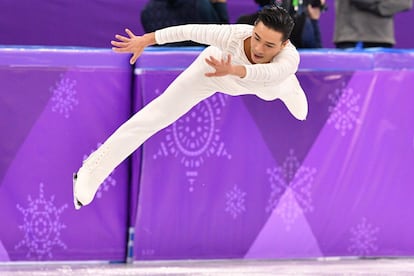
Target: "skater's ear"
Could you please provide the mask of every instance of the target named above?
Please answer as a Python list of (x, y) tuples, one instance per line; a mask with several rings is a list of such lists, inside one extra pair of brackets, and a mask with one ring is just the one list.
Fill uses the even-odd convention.
[(284, 41), (283, 41), (281, 45), (281, 49), (282, 49), (287, 46), (287, 45), (290, 41), (291, 40), (286, 40)]

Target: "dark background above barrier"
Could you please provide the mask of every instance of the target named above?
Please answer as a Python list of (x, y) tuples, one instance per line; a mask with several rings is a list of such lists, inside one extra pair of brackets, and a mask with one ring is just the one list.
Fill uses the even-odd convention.
[[(90, 0), (86, 1), (80, 0), (50, 0), (46, 1), (40, 0), (1, 0), (0, 5), (0, 40), (0, 45), (46, 45), (69, 46), (82, 46), (110, 48), (110, 42), (116, 33), (122, 33), (125, 28), (129, 28), (138, 34), (144, 33), (140, 21), (140, 12), (147, 0)], [(397, 14), (395, 18), (396, 48), (414, 48), (414, 37), (409, 35), (414, 24), (414, 8), (408, 12)], [(333, 48), (333, 33), (335, 13), (334, 0), (327, 0), (328, 11), (322, 15), (320, 23), (324, 48)], [(239, 15), (254, 12), (257, 8), (253, 0), (228, 0), (228, 9), (231, 23), (235, 22)]]

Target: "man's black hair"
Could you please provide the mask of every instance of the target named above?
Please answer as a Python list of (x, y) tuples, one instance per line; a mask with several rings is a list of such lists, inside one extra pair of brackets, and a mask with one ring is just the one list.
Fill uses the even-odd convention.
[(283, 42), (289, 39), (291, 33), (294, 26), (294, 21), (287, 11), (283, 8), (278, 6), (272, 5), (274, 6), (266, 7), (259, 12), (257, 20), (254, 22), (256, 26), (260, 21), (267, 27), (274, 30), (282, 33), (283, 37)]

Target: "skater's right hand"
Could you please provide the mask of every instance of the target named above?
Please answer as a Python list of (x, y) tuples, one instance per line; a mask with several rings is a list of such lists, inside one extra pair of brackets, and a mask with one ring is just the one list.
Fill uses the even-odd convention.
[(120, 41), (116, 41), (112, 40), (111, 43), (114, 47), (112, 47), (112, 51), (119, 53), (132, 53), (133, 55), (130, 60), (130, 64), (134, 64), (138, 58), (142, 53), (146, 47), (155, 44), (155, 33), (149, 33), (142, 36), (137, 36), (130, 31), (129, 29), (125, 29), (125, 31), (129, 37), (124, 36), (116, 34), (114, 37)]

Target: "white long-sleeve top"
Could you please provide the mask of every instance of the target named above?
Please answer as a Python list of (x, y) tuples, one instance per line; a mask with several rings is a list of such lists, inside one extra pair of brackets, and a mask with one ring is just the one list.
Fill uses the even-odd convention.
[(189, 25), (175, 26), (156, 31), (155, 36), (157, 44), (163, 44), (173, 42), (191, 40), (203, 44), (215, 46), (223, 51), (223, 55), (231, 54), (233, 63), (244, 65), (246, 69), (246, 76), (243, 78), (248, 81), (266, 83), (268, 84), (273, 83), (279, 84), (289, 76), (295, 74), (298, 68), (300, 58), (297, 50), (290, 42), (283, 48), (279, 54), (275, 56), (271, 62), (267, 64), (251, 64), (247, 58), (244, 49), (244, 40), (252, 35), (253, 26), (249, 25), (227, 25), (191, 24)]
[(204, 85), (212, 85), (212, 89), (216, 88), (220, 91), (230, 95), (254, 94), (265, 100), (272, 100), (279, 99), (283, 101), (289, 110), (297, 119), (304, 120), (308, 112), (308, 106), (306, 96), (300, 85), (295, 75), (298, 69), (300, 57), (298, 52), (294, 46), (289, 42), (273, 59), (270, 63), (262, 64), (252, 64), (247, 57), (244, 48), (244, 42), (248, 37), (252, 36), (253, 26), (249, 25), (225, 25), (192, 24), (188, 25), (176, 26), (159, 30), (155, 32), (156, 43), (161, 45), (167, 43), (191, 40), (199, 43), (213, 46), (217, 51), (210, 49), (209, 54), (212, 53), (223, 56), (215, 58), (225, 58), (229, 53), (232, 57), (232, 64), (244, 65), (246, 69), (246, 75), (243, 79), (235, 76), (226, 76), (218, 78), (207, 78), (210, 80)]

